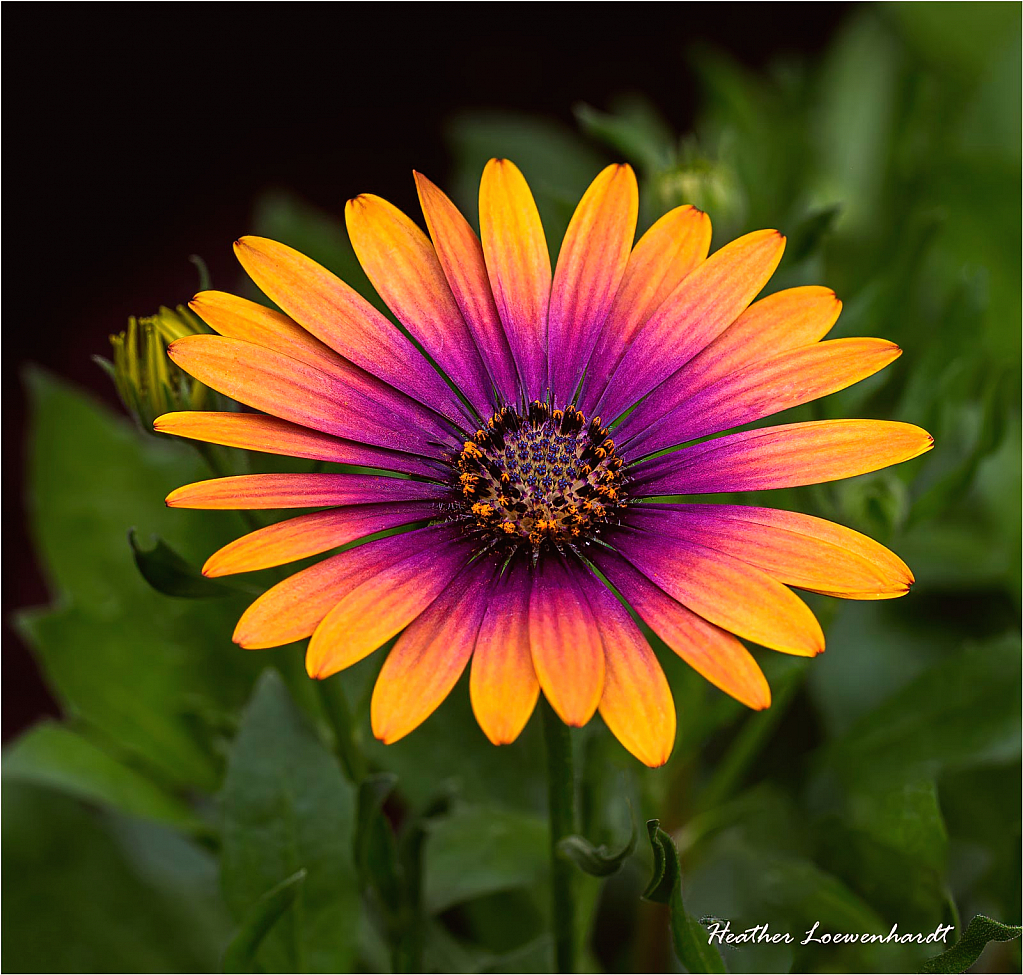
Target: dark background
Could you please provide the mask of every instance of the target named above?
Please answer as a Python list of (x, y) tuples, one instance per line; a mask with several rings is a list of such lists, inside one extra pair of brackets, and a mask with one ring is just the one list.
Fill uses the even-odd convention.
[(572, 123), (571, 106), (581, 100), (602, 108), (610, 96), (634, 86), (648, 94), (678, 132), (688, 129), (696, 104), (695, 82), (678, 55), (690, 45), (711, 45), (756, 68), (786, 53), (812, 53), (826, 46), (851, 4), (517, 4), (501, 3), (473, 16), (470, 5), (383, 6), (375, 4), (293, 5), (260, 4), (18, 5), (7, 12), (9, 46), (8, 148), (6, 161), (8, 269), (4, 394), (6, 457), (11, 466), (5, 485), (4, 740), (42, 713), (55, 710), (27, 652), (7, 622), (11, 610), (47, 601), (47, 586), (32, 558), (21, 488), (26, 413), (19, 373), (26, 362), (38, 363), (116, 403), (112, 388), (90, 357), (108, 352), (108, 333), (124, 328), (128, 316), (189, 299), (198, 279), (187, 255), (201, 254), (217, 283), (236, 274), (230, 243), (247, 230), (253, 199), (267, 187), (286, 186), (321, 208), (339, 214), (346, 199), (362, 191), (379, 191), (404, 209), (414, 212), (413, 166), (442, 181), (448, 164), (439, 131), (454, 109), (485, 107), (539, 112)]

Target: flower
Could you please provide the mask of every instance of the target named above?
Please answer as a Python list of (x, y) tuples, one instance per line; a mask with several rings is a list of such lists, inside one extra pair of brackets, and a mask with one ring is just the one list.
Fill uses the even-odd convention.
[(159, 432), (362, 469), (227, 477), (184, 486), (167, 497), (170, 506), (235, 509), (317, 508), (246, 535), (213, 554), (203, 571), (213, 577), (285, 564), (400, 527), (303, 569), (261, 595), (240, 618), (233, 639), (246, 648), (274, 647), (309, 637), (307, 673), (321, 679), (352, 665), (401, 632), (379, 673), (370, 708), (374, 735), (390, 744), (412, 731), (435, 710), (470, 664), (469, 692), (478, 723), (494, 744), (513, 742), (527, 722), (541, 690), (564, 723), (583, 726), (597, 710), (622, 744), (648, 766), (665, 763), (674, 743), (675, 713), (669, 686), (637, 618), (710, 682), (755, 710), (771, 703), (767, 681), (740, 637), (791, 655), (812, 656), (825, 649), (820, 625), (792, 587), (854, 599), (885, 599), (906, 593), (914, 578), (900, 558), (858, 532), (814, 517), (763, 507), (664, 501), (675, 496), (781, 488), (849, 477), (916, 457), (932, 446), (931, 436), (910, 424), (871, 420), (806, 421), (706, 438), (834, 392), (876, 372), (901, 354), (897, 346), (877, 339), (824, 340), (842, 306), (830, 289), (801, 286), (755, 301), (781, 259), (785, 237), (773, 230), (747, 234), (708, 256), (711, 221), (691, 205), (663, 215), (633, 247), (638, 201), (636, 178), (628, 165), (610, 165), (588, 187), (568, 227), (553, 276), (542, 224), (525, 178), (511, 162), (494, 158), (483, 171), (479, 207), (480, 238), (436, 185), (415, 174), (429, 237), (411, 219), (378, 196), (360, 195), (345, 208), (349, 234), (362, 267), (402, 330), (330, 272), (280, 242), (246, 236), (234, 244), (241, 265), (280, 312), (226, 293), (200, 292), (190, 307), (219, 334), (184, 337), (168, 349), (179, 368), (261, 413), (173, 412), (155, 421)]

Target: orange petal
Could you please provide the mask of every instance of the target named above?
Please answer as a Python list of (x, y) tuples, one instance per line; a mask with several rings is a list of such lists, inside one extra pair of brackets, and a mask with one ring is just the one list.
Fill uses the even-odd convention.
[(328, 367), (336, 365), (338, 357), (335, 352), (281, 312), (231, 294), (214, 291), (205, 291), (196, 295), (189, 304), (190, 308), (220, 335), (241, 340), (270, 349), (315, 366), (325, 362)]
[(686, 387), (694, 393), (755, 361), (818, 342), (830, 331), (840, 315), (842, 303), (831, 289), (817, 286), (805, 286), (780, 291), (758, 300), (685, 367)]
[(514, 164), (504, 159), (492, 159), (487, 163), (481, 179), (479, 209), (481, 240), (496, 305), (527, 396), (542, 396), (547, 384), (547, 319), (551, 280), (550, 259), (542, 224), (532, 195), (522, 174)]
[(471, 329), (477, 346), (503, 403), (514, 403), (519, 399), (518, 378), (514, 360), (495, 304), (481, 244), (468, 222), (445, 194), (426, 177), (417, 172), (415, 178), (420, 201), (430, 234), (445, 277), (464, 319)]
[(557, 402), (564, 404), (572, 400), (585, 366), (612, 304), (626, 268), (635, 233), (638, 211), (638, 188), (633, 170), (627, 164), (610, 165), (599, 174), (581, 198), (567, 229), (554, 274), (549, 306), (548, 335), (551, 388)]
[(653, 395), (641, 403), (617, 427), (616, 435), (624, 442), (674, 409), (685, 400), (758, 361), (818, 342), (832, 328), (840, 313), (842, 305), (831, 289), (808, 286), (784, 290), (761, 299), (753, 304), (733, 323), (688, 363), (659, 386)]
[(616, 418), (684, 365), (734, 322), (770, 278), (781, 258), (786, 238), (773, 229), (746, 234), (717, 251), (690, 273), (641, 328), (618, 367), (598, 407), (605, 420)]
[(646, 505), (636, 512), (633, 523), (638, 527), (675, 538), (696, 539), (705, 545), (754, 565), (786, 584), (813, 591), (855, 599), (885, 599), (904, 595), (913, 583), (913, 575), (904, 562), (888, 549), (866, 536), (837, 524), (808, 515), (774, 509), (736, 505), (687, 505), (673, 506)]
[(818, 622), (807, 606), (795, 593), (760, 569), (691, 538), (679, 539), (649, 532), (624, 529), (616, 533), (613, 542), (620, 553), (668, 594), (707, 620), (744, 638), (779, 651), (801, 656), (813, 656), (824, 651), (824, 637)]
[(604, 643), (606, 667), (604, 688), (599, 707), (600, 714), (613, 734), (631, 754), (650, 767), (659, 767), (667, 761), (674, 745), (676, 729), (676, 714), (669, 685), (661, 667), (640, 629), (622, 603), (605, 587), (596, 582), (587, 592)]
[(590, 360), (579, 405), (584, 413), (590, 413), (637, 331), (687, 275), (707, 257), (711, 241), (711, 221), (705, 213), (689, 204), (674, 209), (660, 218), (641, 238), (633, 249), (613, 303)]
[(430, 502), (411, 502), (356, 505), (309, 513), (264, 527), (239, 538), (218, 550), (207, 560), (202, 571), (208, 578), (258, 570), (291, 562), (328, 551), (377, 532), (434, 517), (437, 509)]
[[(651, 424), (644, 427), (640, 418), (629, 425), (641, 430), (631, 441), (625, 431), (619, 430), (618, 436), (630, 451), (646, 454), (737, 426), (741, 426), (844, 389), (879, 371), (901, 355), (901, 349), (891, 342), (872, 338), (846, 338), (807, 346), (764, 359), (725, 377), (699, 392), (684, 397), (679, 404)], [(642, 406), (659, 402), (659, 389)], [(660, 413), (661, 405), (652, 408)]]
[(408, 533), (372, 541), (324, 560), (297, 573), (271, 588), (252, 603), (239, 620), (232, 639), (242, 647), (255, 649), (284, 645), (310, 636), (320, 622), (342, 597), (395, 561), (405, 557), (416, 547), (429, 543), (431, 529), (420, 529)]
[[(322, 679), (348, 667), (367, 656), (419, 616), (444, 590), (472, 554), (461, 537), (442, 527), (422, 530), (434, 535), (425, 537), (420, 544), (407, 550), (405, 557), (385, 567), (344, 595), (318, 625), (310, 641), (306, 656), (306, 666), (309, 676)], [(398, 538), (411, 538), (414, 533), (406, 533)]]
[(485, 565), (474, 564), (467, 567), (429, 607), (408, 626), (388, 655), (376, 683), (371, 702), (371, 723), (374, 735), (385, 744), (391, 744), (414, 730), (443, 702), (459, 679), (472, 653), (481, 621), (486, 610), (491, 577)]
[(334, 366), (324, 362), (314, 367), (278, 352), (235, 339), (212, 335), (192, 335), (173, 342), (168, 349), (168, 356), (186, 372), (220, 392), (247, 405), (298, 424), (338, 436), (414, 453), (438, 453), (428, 445), (430, 440), (447, 435), (439, 419), (426, 408), (341, 359)]
[(915, 458), (933, 447), (933, 438), (918, 426), (894, 421), (848, 419), (809, 422), (763, 428), (731, 434), (670, 453), (636, 466), (633, 485), (637, 495), (651, 497), (763, 490), (820, 483), (863, 474)]
[(542, 563), (533, 580), (529, 611), (529, 632), (533, 665), (541, 688), (556, 713), (567, 725), (580, 726), (587, 724), (598, 706), (604, 686), (605, 657), (599, 629), (580, 582), (581, 570), (552, 556)]
[(590, 554), (598, 568), (644, 620), (669, 647), (707, 680), (745, 705), (757, 711), (770, 706), (770, 690), (764, 675), (748, 650), (733, 635), (703, 619), (669, 596), (629, 562), (609, 550), (599, 548)]
[(465, 415), (457, 399), (445, 382), (426, 362), (410, 340), (353, 289), (323, 267), (286, 245), (263, 238), (248, 236), (235, 242), (235, 253), (242, 266), (261, 290), (298, 323), (346, 359), (387, 383), (452, 419), (459, 420)]
[(476, 408), (485, 416), (493, 409), (489, 379), (473, 339), (450, 289), (433, 246), (428, 238), (410, 218), (385, 200), (365, 193), (349, 201), (345, 210), (345, 219), (354, 250), (371, 283), (394, 314)]
[(470, 675), (470, 697), (473, 711), (481, 728), (489, 740), (496, 745), (508, 744), (516, 740), (528, 721), (539, 695), (539, 686), (532, 663), (529, 633), (529, 608), (530, 580), (524, 568), (515, 561), (508, 572), (496, 582), (490, 594), (488, 607), (477, 637)]
[(440, 462), (338, 438), (274, 417), (251, 413), (186, 411), (165, 414), (154, 420), (154, 431), (201, 441), (273, 454), (333, 462), (435, 477), (446, 472)]
[(237, 475), (198, 482), (180, 487), (167, 496), (166, 503), (169, 507), (234, 510), (334, 506), (392, 501), (439, 500), (445, 496), (447, 489), (441, 484), (384, 476), (340, 473), (270, 474)]

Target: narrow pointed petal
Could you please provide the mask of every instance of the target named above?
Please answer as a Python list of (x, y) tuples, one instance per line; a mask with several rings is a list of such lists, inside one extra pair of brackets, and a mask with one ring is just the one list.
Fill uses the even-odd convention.
[(429, 607), (408, 626), (388, 655), (375, 685), (371, 702), (371, 724), (374, 736), (389, 745), (407, 735), (429, 717), (450, 693), (469, 661), (486, 608), (492, 577), (486, 566), (473, 564), (467, 567)]
[(548, 319), (548, 331), (551, 389), (557, 402), (563, 404), (573, 401), (583, 370), (610, 309), (625, 271), (634, 237), (638, 213), (638, 188), (633, 170), (624, 163), (604, 168), (585, 192), (570, 222), (560, 251), (552, 285)]
[(434, 517), (436, 513), (436, 506), (429, 502), (410, 502), (355, 505), (308, 513), (264, 527), (235, 540), (214, 553), (203, 566), (202, 573), (210, 578), (273, 567), (323, 553), (374, 533)]
[(481, 243), (466, 219), (445, 194), (421, 173), (415, 173), (418, 194), (433, 244), (448, 284), (464, 319), (471, 331), (486, 367), (503, 403), (515, 403), (518, 399), (518, 378), (515, 364), (494, 299)]
[(758, 300), (702, 351), (663, 383), (616, 427), (616, 436), (623, 443), (673, 410), (682, 402), (721, 380), (758, 362), (821, 341), (838, 319), (842, 305), (831, 289), (814, 286), (786, 289)]
[(362, 369), (452, 420), (462, 420), (464, 411), (455, 394), (409, 339), (354, 290), (323, 267), (286, 245), (260, 237), (246, 236), (235, 243), (235, 253), (242, 266), (260, 289), (295, 321), (340, 355)]
[(436, 253), (429, 239), (411, 219), (387, 201), (365, 193), (349, 201), (345, 210), (346, 225), (356, 254), (374, 288), (398, 319), (482, 415), (488, 415), (494, 405), (488, 376), (473, 339), (449, 287)]
[(806, 422), (740, 432), (697, 444), (638, 465), (634, 473), (634, 488), (638, 494), (651, 497), (686, 494), (725, 493), (800, 486), (851, 477), (910, 460), (931, 449), (934, 439), (921, 428), (903, 422), (850, 419)]
[(771, 277), (782, 256), (785, 238), (774, 229), (746, 234), (717, 251), (688, 275), (639, 331), (612, 378), (597, 408), (606, 421), (614, 419), (687, 363), (736, 320)]
[[(344, 595), (318, 625), (310, 641), (306, 656), (306, 668), (310, 677), (322, 679), (348, 667), (367, 656), (419, 616), (444, 590), (473, 554), (462, 537), (449, 528), (442, 526), (421, 530), (430, 534), (420, 537), (418, 546), (408, 549), (406, 556), (385, 567)], [(407, 533), (399, 538), (413, 537), (417, 533)]]
[(524, 567), (516, 561), (505, 575), (496, 581), (490, 593), (487, 610), (478, 634), (470, 674), (470, 698), (474, 714), (485, 735), (495, 745), (509, 744), (517, 739), (533, 712), (540, 690), (532, 662), (529, 629), (530, 579)]
[(583, 588), (585, 577), (579, 568), (552, 557), (541, 564), (533, 580), (529, 611), (529, 628), (532, 659), (537, 678), (545, 696), (562, 721), (571, 726), (585, 726), (597, 709), (604, 687), (605, 657), (599, 629)]
[(211, 335), (194, 335), (172, 342), (167, 353), (178, 366), (210, 387), (251, 407), (295, 423), (333, 435), (406, 452), (437, 456), (439, 452), (430, 442), (447, 436), (447, 429), (436, 414), (367, 373), (340, 359), (334, 367), (322, 362), (315, 367), (272, 350), (234, 339)]
[[(752, 422), (844, 389), (881, 370), (901, 355), (901, 349), (890, 341), (868, 338), (848, 338), (825, 342), (782, 353), (729, 375), (684, 400), (659, 420), (644, 429), (628, 442), (630, 452), (646, 454)], [(647, 402), (658, 396), (656, 391)]]
[(792, 591), (762, 570), (733, 556), (689, 538), (667, 537), (650, 532), (622, 529), (614, 533), (613, 544), (621, 554), (669, 595), (705, 619), (739, 636), (778, 651), (801, 656), (813, 656), (824, 651), (824, 637), (818, 622), (804, 602)]
[(644, 505), (636, 511), (631, 523), (635, 527), (684, 542), (692, 540), (760, 568), (784, 584), (817, 592), (859, 599), (883, 599), (904, 595), (913, 583), (912, 573), (902, 560), (879, 543), (859, 533), (826, 520), (799, 513), (749, 506), (687, 504), (683, 505)]
[(481, 241), (496, 306), (505, 330), (525, 395), (542, 398), (547, 386), (547, 324), (551, 279), (550, 259), (542, 224), (532, 195), (522, 174), (514, 164), (505, 159), (491, 159), (485, 167), (480, 186), (479, 216)]
[(246, 510), (369, 504), (392, 501), (439, 501), (447, 495), (449, 489), (440, 484), (395, 477), (341, 473), (283, 473), (228, 476), (194, 483), (180, 487), (167, 496), (165, 503), (170, 507), (209, 509)]
[(754, 658), (736, 637), (692, 612), (668, 594), (622, 557), (607, 549), (599, 548), (591, 554), (594, 562), (603, 574), (658, 636), (680, 657), (711, 683), (748, 707), (759, 710), (770, 706), (770, 689), (764, 676)]
[(647, 766), (660, 767), (668, 760), (674, 745), (676, 729), (676, 713), (669, 685), (660, 664), (626, 607), (604, 586), (595, 580), (587, 592), (604, 645), (606, 666), (604, 688), (599, 707), (601, 716), (611, 731), (627, 750)]
[(579, 408), (589, 415), (638, 330), (693, 269), (706, 259), (711, 241), (711, 223), (709, 217), (696, 207), (685, 205), (674, 209), (660, 218), (638, 241), (630, 256), (621, 283), (587, 366)]
[(279, 646), (309, 637), (327, 614), (344, 596), (388, 566), (430, 543), (433, 530), (426, 528), (372, 541), (326, 559), (293, 575), (271, 588), (252, 603), (239, 620), (232, 639), (242, 647), (255, 649)]
[(436, 478), (445, 474), (445, 469), (439, 461), (342, 439), (273, 417), (250, 413), (185, 411), (165, 414), (154, 420), (154, 430), (158, 432), (216, 444), (267, 453), (387, 470)]
[(328, 368), (337, 364), (338, 354), (283, 313), (238, 296), (216, 291), (205, 291), (196, 295), (189, 304), (190, 308), (220, 335), (244, 341), (282, 353), (300, 361), (315, 366), (325, 362)]

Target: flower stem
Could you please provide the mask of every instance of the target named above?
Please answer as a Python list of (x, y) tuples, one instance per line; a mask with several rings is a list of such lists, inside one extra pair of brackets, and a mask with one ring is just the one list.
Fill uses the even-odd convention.
[(555, 951), (556, 971), (560, 973), (572, 973), (577, 971), (576, 961), (574, 872), (572, 863), (558, 855), (557, 843), (561, 838), (577, 833), (575, 782), (569, 729), (559, 718), (545, 700), (541, 699), (541, 707), (547, 758), (552, 892), (552, 923)]
[(366, 775), (367, 771), (365, 759), (355, 740), (351, 714), (339, 675), (335, 675), (326, 679), (315, 681), (326, 716), (334, 733), (338, 755), (349, 780), (357, 786)]

